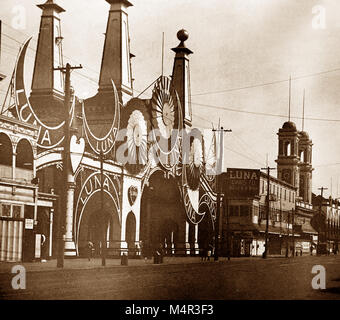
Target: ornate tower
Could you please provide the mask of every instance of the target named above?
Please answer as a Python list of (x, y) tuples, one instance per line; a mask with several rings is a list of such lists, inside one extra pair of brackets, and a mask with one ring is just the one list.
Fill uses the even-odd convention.
[(314, 170), (312, 167), (312, 140), (310, 140), (308, 135), (304, 130), (299, 133), (300, 136), (299, 141), (299, 155), (300, 161), (299, 166), (300, 170), (299, 187), (299, 197), (301, 197), (303, 201), (312, 204), (312, 171)]
[(112, 92), (112, 87), (111, 80), (113, 80), (117, 88), (121, 101), (125, 104), (132, 96), (132, 85), (130, 43), (128, 17), (128, 7), (133, 6), (131, 2), (127, 0), (105, 0), (110, 4), (110, 8), (105, 38), (99, 82), (99, 92)]
[(292, 122), (289, 121), (284, 123), (281, 129), (280, 128), (278, 134), (279, 144), (278, 157), (277, 161), (278, 178), (292, 185), (297, 188), (299, 188), (299, 158), (298, 154), (299, 138), (299, 134), (296, 128), (296, 125)]
[(62, 39), (61, 32), (60, 13), (65, 12), (63, 8), (56, 4), (54, 0), (49, 0), (42, 4), (37, 6), (42, 10), (42, 12), (37, 50), (35, 61), (32, 85), (32, 90), (30, 99), (36, 110), (40, 113), (49, 112), (46, 110), (41, 110), (49, 106), (55, 106), (55, 103), (62, 102), (64, 94), (64, 81), (63, 74), (59, 71), (55, 71), (54, 68), (63, 66), (62, 47)]
[(184, 42), (188, 39), (189, 35), (187, 31), (182, 29), (177, 33), (177, 37), (181, 43), (177, 47), (172, 49), (176, 54), (173, 69), (172, 77), (175, 89), (178, 93), (181, 103), (183, 115), (184, 125), (191, 127), (192, 125), (192, 111), (191, 102), (190, 79), (189, 55), (193, 53), (190, 49), (187, 48)]

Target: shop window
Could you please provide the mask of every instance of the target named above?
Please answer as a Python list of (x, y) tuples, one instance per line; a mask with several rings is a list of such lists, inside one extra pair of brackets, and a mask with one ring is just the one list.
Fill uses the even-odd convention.
[(0, 209), (0, 216), (3, 217), (11, 217), (11, 205), (9, 204), (1, 204)]
[(249, 208), (251, 207), (242, 205), (240, 207), (240, 216), (247, 217), (245, 216), (249, 216)]

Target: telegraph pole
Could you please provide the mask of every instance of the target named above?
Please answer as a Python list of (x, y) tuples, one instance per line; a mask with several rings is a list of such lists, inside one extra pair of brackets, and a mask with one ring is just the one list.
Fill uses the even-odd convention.
[(270, 172), (271, 170), (275, 170), (277, 168), (270, 168), (269, 166), (266, 168), (261, 168), (261, 170), (267, 170), (267, 188), (266, 207), (266, 221), (265, 240), (265, 250), (263, 256), (264, 259), (266, 259), (268, 254), (268, 237), (269, 221), (270, 203), (270, 198), (269, 200), (270, 192)]
[(217, 129), (212, 129), (213, 132), (218, 132), (219, 134), (219, 141), (220, 147), (219, 157), (217, 165), (217, 170), (216, 174), (217, 174), (216, 180), (217, 198), (217, 208), (215, 226), (215, 244), (214, 257), (214, 261), (218, 261), (219, 257), (220, 241), (220, 224), (221, 218), (220, 220), (221, 210), (221, 180), (220, 182), (221, 176), (223, 163), (223, 151), (224, 145), (223, 141), (224, 137), (224, 133), (228, 132), (232, 132), (232, 130), (230, 129), (223, 129), (225, 128), (219, 126), (219, 128)]
[(58, 222), (59, 234), (57, 264), (57, 268), (63, 268), (64, 266), (65, 230), (67, 203), (68, 179), (71, 171), (70, 166), (70, 114), (69, 114), (71, 102), (71, 83), (70, 78), (71, 70), (78, 69), (82, 69), (82, 65), (73, 67), (67, 62), (66, 67), (54, 68), (54, 70), (62, 71), (65, 75), (65, 82), (64, 113), (64, 141), (63, 145), (64, 149), (63, 154), (63, 180), (64, 188), (62, 192), (62, 198), (61, 211), (59, 214)]
[[(317, 189), (321, 191), (321, 196), (320, 200), (319, 211), (320, 219), (322, 215), (322, 210), (323, 196), (323, 192), (324, 190), (328, 190), (328, 188), (322, 187)], [(320, 230), (320, 226), (319, 226), (318, 235), (317, 251), (317, 255), (320, 251), (319, 252), (320, 248), (319, 246), (320, 244), (320, 234), (321, 232), (319, 230)]]

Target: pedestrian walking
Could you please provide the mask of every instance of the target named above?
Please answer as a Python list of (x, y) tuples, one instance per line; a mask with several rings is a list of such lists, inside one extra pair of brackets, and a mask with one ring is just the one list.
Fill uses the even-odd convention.
[(94, 245), (91, 241), (88, 241), (87, 247), (88, 253), (88, 261), (91, 261), (92, 255), (93, 255)]

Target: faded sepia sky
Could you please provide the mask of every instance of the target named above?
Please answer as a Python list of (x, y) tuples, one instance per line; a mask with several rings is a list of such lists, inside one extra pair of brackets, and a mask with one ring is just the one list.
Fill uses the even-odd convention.
[[(191, 34), (186, 44), (194, 53), (191, 57), (191, 83), (194, 123), (198, 127), (211, 128), (211, 121), (216, 125), (220, 119), (223, 127), (233, 129), (232, 133), (226, 134), (225, 166), (259, 168), (265, 166), (267, 153), (270, 166), (276, 167), (275, 160), (277, 156), (277, 131), (288, 118), (288, 82), (289, 76), (293, 77), (291, 108), (292, 119), (301, 131), (301, 119), (303, 90), (306, 90), (305, 129), (313, 140), (313, 165), (315, 169), (313, 177), (313, 192), (322, 186), (330, 188), (324, 194), (328, 196), (331, 190), (331, 178), (333, 182), (332, 192), (334, 197), (340, 196), (337, 192), (340, 185), (340, 152), (337, 148), (340, 143), (340, 63), (340, 2), (336, 0), (188, 0), (132, 0), (134, 6), (129, 11), (131, 50), (136, 56), (133, 60), (133, 75), (135, 79), (135, 90), (142, 91), (161, 74), (161, 55), (162, 33), (165, 32), (165, 75), (171, 75), (174, 55), (170, 49), (178, 44), (176, 32), (183, 27)], [(85, 78), (73, 72), (72, 81), (78, 96), (83, 97), (92, 96), (96, 91), (109, 6), (104, 0), (58, 0), (59, 4), (67, 11), (62, 16), (63, 48), (66, 62), (84, 65), (82, 72)], [(37, 40), (41, 11), (36, 5), (46, 1), (0, 0), (0, 18), (4, 21), (2, 42), (3, 46), (0, 70), (10, 78), (20, 44), (7, 37), (13, 37), (22, 43), (31, 34)], [(11, 27), (16, 16), (13, 8), (19, 5), (25, 9), (26, 25), (24, 30), (16, 30)], [(313, 29), (312, 21), (317, 18), (318, 13), (313, 13), (313, 6), (323, 6), (325, 15), (325, 29)], [(32, 41), (27, 60), (27, 88), (31, 84), (30, 71), (32, 67), (36, 42)], [(0, 101), (2, 101), (9, 79), (0, 84)], [(261, 115), (236, 111), (271, 114), (276, 116)], [(316, 121), (307, 118), (335, 120), (339, 121)], [(150, 96), (150, 89), (144, 97)]]

